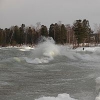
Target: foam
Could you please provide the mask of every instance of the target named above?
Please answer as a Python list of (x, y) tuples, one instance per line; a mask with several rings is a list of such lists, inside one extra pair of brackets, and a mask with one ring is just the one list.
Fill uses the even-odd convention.
[(97, 98), (96, 96), (95, 100), (100, 100), (100, 77), (96, 78), (95, 82), (96, 80), (96, 88)]
[(20, 58), (16, 57), (13, 58), (13, 59), (18, 62), (21, 62)]
[(77, 100), (72, 98), (68, 95), (70, 94), (62, 93), (64, 94), (58, 94), (58, 96), (56, 97), (42, 97), (38, 99), (34, 99), (37, 100)]
[(23, 51), (29, 51), (33, 49), (34, 49), (34, 47), (24, 46), (23, 46), (18, 50)]
[[(83, 47), (80, 47), (76, 49), (72, 49), (72, 47), (67, 45), (56, 45), (53, 39), (51, 38), (44, 38), (43, 36), (43, 40), (45, 40), (44, 42), (40, 42), (39, 45), (37, 45), (31, 53), (31, 54), (27, 59), (26, 61), (29, 63), (36, 63), (34, 64), (43, 63), (47, 63), (54, 59), (55, 57), (59, 55), (61, 56), (65, 56), (69, 59), (76, 60), (88, 61), (99, 62), (100, 60), (100, 47), (84, 47), (84, 49), (83, 51)], [(32, 48), (23, 48), (25, 49), (21, 49), (21, 50), (25, 51), (23, 50), (27, 51), (25, 50), (29, 50)]]
[(54, 57), (60, 54), (60, 50), (58, 49), (60, 49), (58, 45), (55, 45), (55, 44), (52, 38), (46, 39), (48, 38), (45, 38), (45, 42), (43, 42), (36, 46), (36, 47), (32, 52), (31, 50), (31, 55), (30, 56), (26, 58), (26, 62), (31, 63), (37, 64), (42, 63), (47, 63), (54, 59)]
[(2, 81), (0, 81), (0, 86), (3, 86), (10, 85), (10, 83)]
[(100, 84), (100, 77), (96, 78), (96, 83), (99, 84)]
[(29, 58), (25, 58), (26, 62), (30, 63), (39, 64), (43, 63), (47, 63), (51, 60), (47, 58), (40, 58), (42, 59), (36, 58), (35, 59)]
[(83, 47), (78, 47), (78, 48), (74, 50), (76, 51), (81, 51), (85, 52), (83, 51), (93, 52), (99, 52), (100, 54), (100, 47), (84, 47), (84, 50), (83, 49)]
[(100, 47), (84, 47), (84, 49), (83, 51), (83, 47), (80, 47), (74, 50), (76, 53), (76, 58), (77, 56), (80, 60), (81, 59), (85, 61), (89, 61), (98, 62), (100, 61)]
[(99, 96), (94, 99), (96, 100), (100, 100), (100, 96)]

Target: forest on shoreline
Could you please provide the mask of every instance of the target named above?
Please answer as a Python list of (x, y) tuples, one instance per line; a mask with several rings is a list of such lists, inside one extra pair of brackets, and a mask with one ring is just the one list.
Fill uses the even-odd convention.
[[(93, 37), (93, 32), (89, 24), (89, 21), (85, 19), (84, 20), (80, 20), (80, 19), (74, 22), (72, 26), (69, 24), (65, 25), (60, 22), (59, 23), (51, 24), (49, 28), (49, 30), (46, 25), (42, 25), (39, 23), (38, 22), (36, 27), (26, 27), (25, 24), (22, 24), (20, 27), (16, 25), (9, 28), (1, 29), (0, 27), (0, 46), (4, 47), (7, 46), (28, 45), (32, 45), (30, 46), (38, 44), (38, 42), (41, 38), (41, 36), (48, 37), (52, 37), (54, 40), (56, 44), (73, 44), (73, 47), (79, 46), (81, 44), (88, 43), (88, 44), (94, 41), (93, 40), (93, 39), (91, 41), (91, 36)], [(95, 42), (99, 42), (99, 37), (95, 35), (98, 39), (96, 37)]]

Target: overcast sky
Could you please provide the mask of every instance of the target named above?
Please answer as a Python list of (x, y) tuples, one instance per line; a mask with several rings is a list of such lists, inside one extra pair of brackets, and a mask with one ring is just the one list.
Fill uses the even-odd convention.
[(100, 24), (100, 0), (0, 0), (0, 28), (9, 28), (11, 26), (16, 25), (20, 26), (23, 22), (26, 26), (34, 25), (32, 26), (35, 26), (37, 22), (41, 22), (41, 24), (43, 24), (49, 27), (50, 24), (55, 23), (59, 21), (60, 21), (65, 24), (70, 24), (72, 25), (75, 20), (82, 19), (82, 20), (85, 19), (89, 20), (90, 24), (90, 25), (93, 29), (95, 24)]

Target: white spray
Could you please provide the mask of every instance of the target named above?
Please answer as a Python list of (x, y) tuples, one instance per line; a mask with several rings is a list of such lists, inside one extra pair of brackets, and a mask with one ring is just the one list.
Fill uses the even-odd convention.
[(27, 58), (25, 58), (28, 63), (36, 63), (34, 64), (43, 63), (47, 63), (54, 59), (54, 57), (58, 55), (62, 56), (66, 56), (68, 59), (77, 60), (92, 61), (98, 61), (96, 62), (100, 61), (100, 56), (99, 58), (100, 52), (100, 47), (94, 47), (96, 48), (90, 47), (92, 48), (88, 47), (86, 47), (85, 46), (84, 51), (82, 47), (80, 48), (78, 48), (74, 50), (70, 47), (66, 45), (56, 45), (53, 39), (51, 38), (43, 38), (44, 42), (42, 42), (38, 45), (36, 47), (31, 53), (31, 55)]
[(29, 63), (36, 63), (34, 64), (43, 63), (47, 63), (52, 60), (54, 59), (54, 57), (60, 54), (60, 49), (58, 45), (55, 45), (55, 43), (53, 39), (51, 38), (46, 39), (48, 38), (44, 38), (45, 41), (40, 43), (40, 44), (36, 46), (35, 50), (33, 50), (30, 56), (30, 58), (26, 58), (26, 61)]

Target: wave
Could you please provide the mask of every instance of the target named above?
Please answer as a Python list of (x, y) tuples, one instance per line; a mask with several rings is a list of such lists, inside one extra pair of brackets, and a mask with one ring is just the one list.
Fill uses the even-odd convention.
[(42, 97), (38, 99), (34, 99), (37, 100), (78, 100), (73, 98), (72, 98), (68, 95), (70, 94), (62, 93), (64, 94), (58, 94), (58, 96), (56, 97)]
[(28, 63), (36, 63), (34, 64), (43, 63), (47, 63), (54, 59), (54, 57), (60, 54), (60, 50), (59, 46), (55, 44), (53, 39), (52, 38), (46, 39), (48, 38), (45, 38), (45, 42), (43, 42), (36, 46), (34, 50), (32, 52), (31, 50), (31, 55), (30, 56), (25, 58)]
[(97, 98), (96, 96), (95, 100), (100, 100), (100, 77), (96, 78), (95, 82), (96, 80), (96, 90)]
[[(21, 57), (23, 56), (26, 62), (29, 63), (37, 64), (48, 63), (53, 60), (59, 56), (61, 56), (59, 57), (63, 56), (67, 59), (64, 60), (71, 60), (71, 61), (73, 60), (78, 61), (95, 62), (99, 62), (100, 60), (100, 47), (84, 47), (84, 49), (83, 51), (83, 47), (80, 47), (76, 49), (72, 49), (72, 46), (70, 45), (59, 45), (55, 44), (54, 40), (53, 39), (49, 37), (50, 38), (46, 38), (42, 37), (43, 39), (43, 41), (39, 43), (39, 44), (34, 47), (25, 46), (17, 47), (12, 47), (12, 46), (0, 48), (1, 52), (4, 52), (4, 55), (7, 51), (5, 50), (11, 50), (9, 51), (10, 53), (5, 56), (7, 56), (6, 58), (11, 56), (15, 57), (18, 56), (16, 57)], [(13, 48), (13, 49), (18, 51), (14, 52), (14, 55), (11, 49)], [(0, 55), (2, 59), (4, 56), (2, 53), (1, 55)]]
[(51, 38), (47, 39), (49, 38), (45, 38), (45, 41), (40, 43), (40, 44), (35, 47), (33, 51), (32, 51), (30, 56), (25, 58), (26, 60), (26, 62), (31, 63), (36, 63), (34, 64), (43, 63), (47, 63), (54, 59), (56, 56), (64, 56), (68, 58), (69, 59), (74, 60), (93, 61), (99, 62), (100, 60), (100, 47), (84, 47), (84, 49), (83, 51), (83, 47), (80, 47), (76, 49), (72, 49), (72, 46), (64, 45), (59, 45), (55, 44), (54, 40)]

